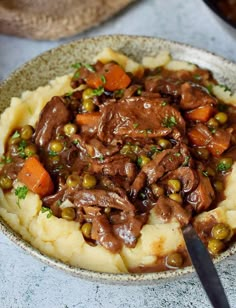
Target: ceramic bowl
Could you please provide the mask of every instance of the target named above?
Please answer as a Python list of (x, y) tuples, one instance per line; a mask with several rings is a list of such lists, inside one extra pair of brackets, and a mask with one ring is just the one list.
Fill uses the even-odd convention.
[[(226, 60), (209, 52), (186, 45), (161, 39), (149, 37), (131, 36), (116, 35), (114, 36), (103, 36), (79, 40), (59, 47), (46, 52), (30, 61), (10, 75), (8, 79), (3, 82), (0, 87), (0, 110), (1, 112), (9, 105), (11, 96), (19, 96), (24, 90), (33, 90), (40, 86), (47, 84), (49, 80), (61, 75), (71, 72), (71, 64), (78, 62), (91, 62), (94, 56), (105, 47), (111, 47), (122, 52), (140, 62), (143, 55), (153, 55), (157, 54), (159, 50), (169, 50), (174, 58), (195, 63), (204, 68), (211, 70), (220, 83), (226, 84), (234, 90), (236, 90), (236, 82), (235, 78), (236, 64)], [(157, 273), (137, 274), (112, 274), (89, 271), (71, 266), (47, 256), (43, 254), (25, 241), (5, 223), (0, 216), (0, 229), (9, 239), (32, 255), (49, 265), (85, 279), (100, 282), (127, 284), (150, 284), (170, 278), (176, 278), (193, 271), (192, 267), (171, 271)], [(236, 243), (225, 252), (220, 255), (215, 261), (220, 261), (236, 252)]]

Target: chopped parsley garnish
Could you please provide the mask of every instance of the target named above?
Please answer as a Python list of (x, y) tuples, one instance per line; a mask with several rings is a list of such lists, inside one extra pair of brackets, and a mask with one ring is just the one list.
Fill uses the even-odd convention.
[(178, 153), (174, 153), (174, 156), (179, 157), (181, 156), (181, 153), (177, 152)]
[(163, 107), (167, 105), (168, 103), (165, 101), (164, 100), (161, 104), (162, 107), (163, 105)]
[(78, 139), (74, 139), (73, 142), (74, 145), (78, 145), (80, 143)]
[(13, 139), (15, 139), (19, 137), (20, 137), (20, 133), (17, 131), (16, 130), (12, 136)]
[(134, 123), (133, 126), (135, 129), (139, 126), (139, 123)]
[(206, 88), (209, 94), (213, 94), (213, 86), (214, 85), (210, 84), (206, 86)]
[(73, 91), (69, 92), (68, 92), (64, 95), (67, 97), (68, 97), (73, 95)]
[(47, 218), (50, 218), (53, 214), (51, 209), (46, 207), (42, 207), (41, 210), (42, 213), (47, 213)]
[(157, 146), (153, 145), (152, 145), (150, 149), (151, 150), (151, 154), (157, 153), (161, 152), (160, 148), (159, 150)]
[(18, 147), (18, 155), (19, 153), (20, 157), (25, 158), (26, 156), (25, 151), (25, 147), (26, 149), (27, 144), (25, 140), (21, 140)]
[(77, 69), (81, 68), (82, 66), (82, 64), (78, 62), (79, 63), (75, 63), (71, 65), (72, 68)]
[(198, 74), (196, 74), (192, 77), (197, 81), (198, 81), (202, 80), (202, 76)]
[(97, 87), (99, 88), (93, 90), (93, 92), (92, 92), (94, 96), (99, 96), (103, 94), (104, 92), (104, 88), (100, 86), (101, 87)]
[(190, 156), (186, 156), (184, 161), (182, 165), (184, 166), (188, 166), (189, 160), (190, 160)]
[(60, 199), (56, 201), (56, 206), (60, 207), (60, 206), (62, 203), (62, 201)]
[(218, 86), (224, 89), (224, 92), (228, 92), (227, 91), (231, 93), (232, 95), (231, 90), (227, 85), (219, 84)]
[(113, 92), (114, 96), (119, 98), (123, 96), (124, 92), (124, 90), (122, 89), (118, 90), (117, 90)]
[(12, 162), (12, 158), (8, 156), (3, 155), (1, 158), (0, 163), (1, 164), (7, 164)]
[(138, 88), (136, 93), (138, 94), (136, 95), (141, 95), (142, 92), (142, 88)]
[(48, 152), (49, 156), (57, 156), (59, 154), (56, 152), (51, 150)]
[(230, 162), (224, 161), (226, 162), (220, 162), (217, 166), (217, 168), (216, 166), (217, 171), (222, 172), (228, 171), (232, 166), (232, 163)]
[(163, 122), (163, 126), (165, 127), (172, 128), (176, 126), (177, 124), (177, 122), (174, 116), (169, 116), (171, 117), (166, 116)]
[(101, 162), (105, 161), (104, 160), (104, 156), (102, 155), (100, 155), (99, 160)]
[(25, 186), (19, 186), (21, 187), (17, 187), (15, 190), (15, 194), (18, 198), (17, 200), (17, 204), (20, 208), (20, 200), (25, 199), (28, 192), (28, 188)]
[(228, 106), (226, 104), (220, 103), (217, 105), (217, 107), (220, 112), (224, 112), (228, 110)]
[(208, 171), (202, 171), (202, 174), (206, 177), (208, 177)]
[(138, 166), (141, 166), (142, 164), (142, 158), (140, 157), (138, 157), (137, 162)]
[(84, 64), (84, 67), (91, 72), (95, 72), (95, 69), (92, 65), (88, 64)]
[(73, 78), (76, 79), (78, 79), (80, 76), (80, 72), (78, 71), (74, 74)]
[(104, 85), (106, 83), (106, 79), (104, 75), (101, 75), (101, 80), (103, 83)]

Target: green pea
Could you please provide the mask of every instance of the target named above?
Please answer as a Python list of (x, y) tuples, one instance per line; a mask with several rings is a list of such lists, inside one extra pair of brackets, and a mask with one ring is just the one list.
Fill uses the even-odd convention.
[(221, 240), (213, 238), (210, 238), (208, 242), (208, 249), (211, 254), (215, 255), (219, 253), (223, 250), (225, 246), (223, 242)]
[(219, 127), (219, 125), (218, 121), (214, 118), (210, 118), (207, 123), (210, 128), (214, 128), (215, 129)]
[(152, 184), (151, 187), (153, 194), (157, 197), (162, 196), (160, 195), (164, 195), (165, 192), (163, 187), (160, 186), (156, 184)]
[(233, 162), (232, 158), (228, 157), (227, 157), (220, 159), (217, 166), (217, 171), (221, 171), (222, 172), (227, 171), (232, 167), (233, 163)]
[(171, 179), (169, 180), (168, 181), (168, 185), (171, 190), (176, 193), (177, 191), (178, 193), (181, 189), (181, 182), (179, 180), (175, 179)]
[(26, 147), (24, 151), (26, 156), (29, 157), (35, 155), (37, 152), (37, 148), (35, 144), (31, 144), (27, 146)]
[(211, 231), (212, 237), (215, 239), (220, 240), (224, 240), (230, 236), (231, 232), (231, 230), (229, 226), (223, 223), (219, 223), (214, 226), (213, 227)]
[(67, 186), (70, 187), (75, 187), (79, 184), (80, 184), (81, 179), (79, 175), (71, 174), (73, 175), (69, 175), (66, 181)]
[(196, 149), (198, 157), (201, 159), (207, 160), (209, 157), (209, 151), (205, 148), (197, 148), (197, 151)]
[(89, 88), (87, 88), (83, 91), (82, 95), (82, 99), (85, 100), (90, 98), (94, 96), (94, 92), (93, 89)]
[(167, 256), (166, 262), (168, 266), (178, 268), (182, 266), (184, 261), (182, 254), (178, 253), (179, 252), (174, 252)]
[(228, 118), (227, 114), (223, 112), (220, 112), (215, 115), (215, 119), (221, 124), (225, 124), (227, 122)]
[(11, 189), (13, 185), (13, 183), (11, 179), (7, 176), (6, 175), (2, 175), (1, 177), (0, 175), (0, 187), (4, 190)]
[(141, 168), (147, 164), (151, 161), (151, 159), (145, 155), (140, 155), (138, 158), (138, 164)]
[(50, 150), (53, 152), (58, 153), (62, 151), (64, 147), (63, 143), (61, 141), (57, 140), (54, 140), (50, 142)]
[(82, 184), (83, 188), (90, 189), (94, 187), (95, 185), (96, 187), (97, 180), (96, 182), (96, 177), (87, 173), (87, 174), (84, 175)]
[(32, 136), (34, 132), (34, 131), (33, 127), (29, 125), (26, 125), (22, 127), (20, 133), (20, 135), (23, 140), (29, 140)]
[(73, 136), (71, 135), (76, 134), (77, 130), (77, 126), (75, 124), (69, 123), (65, 125), (63, 129), (66, 135), (69, 136)]
[(168, 149), (172, 147), (171, 142), (169, 140), (162, 138), (158, 140), (158, 145), (162, 147), (164, 149)]
[(171, 193), (173, 194), (169, 194), (168, 196), (170, 199), (179, 203), (182, 204), (183, 200), (180, 194), (176, 193)]
[(70, 207), (68, 207), (63, 209), (62, 208), (61, 216), (62, 218), (70, 221), (75, 219), (75, 212), (74, 208)]
[(92, 224), (90, 223), (84, 223), (81, 228), (82, 233), (86, 238), (90, 238), (91, 236)]
[(82, 103), (84, 108), (87, 112), (91, 112), (95, 110), (96, 105), (94, 104), (92, 99), (89, 98), (82, 101), (84, 102)]

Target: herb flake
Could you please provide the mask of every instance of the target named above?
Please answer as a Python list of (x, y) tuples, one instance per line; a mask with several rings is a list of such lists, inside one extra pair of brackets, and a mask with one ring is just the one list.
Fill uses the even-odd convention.
[(53, 214), (51, 209), (46, 207), (43, 207), (42, 205), (41, 212), (43, 213), (47, 213), (47, 218), (50, 218)]
[(93, 92), (92, 92), (94, 96), (101, 96), (104, 92), (104, 88), (100, 86), (101, 87), (97, 87), (99, 88), (93, 90)]
[(17, 200), (17, 204), (20, 208), (20, 200), (21, 200), (25, 199), (28, 192), (28, 188), (24, 185), (25, 186), (20, 186), (15, 189), (15, 197), (16, 195), (18, 199)]
[(80, 69), (82, 66), (83, 65), (79, 62), (77, 63), (75, 63), (70, 66), (75, 69)]
[(166, 116), (163, 122), (163, 126), (168, 128), (172, 128), (176, 126), (177, 124), (177, 122), (174, 116), (169, 116), (171, 117)]
[(95, 69), (92, 65), (88, 64), (84, 64), (84, 67), (91, 72), (95, 72)]

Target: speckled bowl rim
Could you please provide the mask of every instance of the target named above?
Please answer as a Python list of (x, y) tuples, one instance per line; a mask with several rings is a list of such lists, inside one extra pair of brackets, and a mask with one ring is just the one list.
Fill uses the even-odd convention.
[[(201, 49), (190, 46), (190, 45), (148, 36), (120, 35), (106, 35), (92, 38), (86, 38), (63, 45), (47, 51), (26, 63), (11, 74), (9, 76), (0, 86), (0, 91), (12, 83), (17, 76), (26, 70), (30, 70), (31, 66), (42, 57), (47, 58), (53, 56), (58, 52), (60, 55), (60, 50), (68, 48), (72, 48), (77, 45), (99, 44), (101, 42), (110, 44), (113, 41), (118, 41), (124, 44), (132, 44), (132, 42), (139, 41), (142, 43), (157, 44), (160, 49), (167, 46), (171, 53), (175, 50), (179, 55), (179, 59), (190, 61), (191, 53), (195, 54), (195, 58), (191, 60), (201, 66), (201, 59), (206, 58), (211, 60), (217, 68), (216, 78), (230, 85), (236, 91), (236, 82), (233, 80), (234, 72), (236, 72), (236, 64), (212, 53)], [(17, 233), (11, 228), (10, 228), (0, 215), (0, 229), (11, 241), (31, 255), (35, 257), (48, 265), (83, 279), (103, 283), (113, 283), (127, 285), (134, 284), (149, 285), (158, 282), (164, 282), (170, 279), (181, 277), (194, 271), (193, 267), (191, 266), (173, 271), (169, 271), (154, 273), (147, 273), (135, 274), (131, 273), (125, 274), (115, 274), (92, 271), (69, 265), (47, 255), (42, 253), (27, 242)], [(219, 262), (236, 253), (236, 242), (229, 249), (213, 260), (215, 263)], [(231, 78), (224, 76), (220, 76), (220, 69), (227, 71), (230, 70)], [(206, 64), (206, 59), (202, 62)], [(183, 57), (180, 53), (183, 52)], [(23, 91), (27, 89), (22, 89)]]

